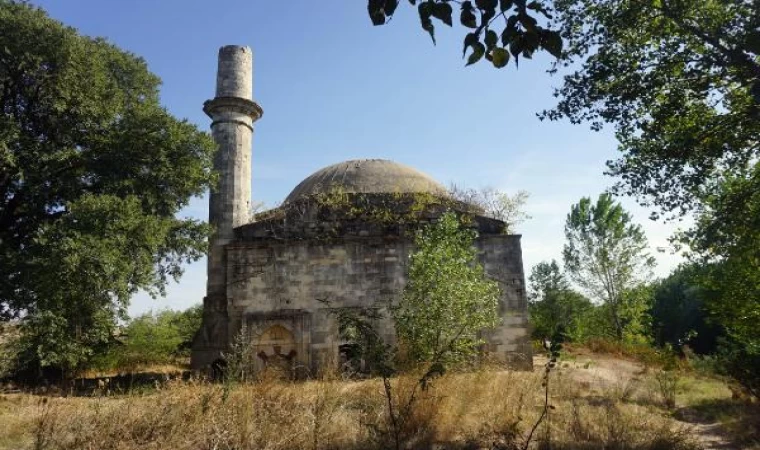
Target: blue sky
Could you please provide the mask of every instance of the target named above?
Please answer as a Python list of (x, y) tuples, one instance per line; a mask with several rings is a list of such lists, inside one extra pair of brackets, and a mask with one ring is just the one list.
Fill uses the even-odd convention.
[[(281, 201), (299, 181), (320, 168), (346, 159), (386, 158), (410, 165), (446, 184), (452, 182), (471, 187), (492, 186), (511, 193), (524, 189), (531, 194), (526, 210), (533, 218), (520, 227), (526, 275), (538, 261), (561, 257), (564, 221), (571, 204), (586, 196), (597, 196), (614, 182), (603, 174), (605, 161), (616, 157), (616, 143), (610, 129), (596, 134), (584, 126), (538, 121), (535, 113), (553, 106), (552, 90), (561, 80), (544, 73), (551, 62), (547, 54), (536, 58), (498, 71), (484, 63), (465, 68), (461, 55), (462, 29), (437, 24), (437, 45), (421, 30), (415, 10), (403, 1), (390, 24), (373, 28), (366, 12), (366, 0), (298, 1), (279, 2), (267, 1), (132, 0), (127, 2), (95, 0), (47, 0), (33, 2), (48, 11), (51, 16), (87, 35), (104, 37), (119, 47), (141, 56), (163, 81), (161, 99), (170, 112), (208, 130), (210, 122), (201, 110), (202, 103), (214, 95), (217, 48), (230, 44), (252, 46), (254, 55), (254, 97), (264, 109), (264, 116), (256, 125), (253, 146), (253, 198), (271, 205)], [(180, 282), (169, 287), (167, 298), (155, 300), (140, 293), (130, 307), (131, 315), (159, 308), (183, 308), (202, 301), (205, 291), (205, 259), (189, 266)], [(656, 252), (679, 225), (650, 222), (647, 210), (637, 206), (632, 199), (620, 199), (644, 227), (658, 262), (656, 275), (664, 276), (678, 264), (680, 256)], [(207, 199), (194, 199), (181, 215), (207, 219)]]

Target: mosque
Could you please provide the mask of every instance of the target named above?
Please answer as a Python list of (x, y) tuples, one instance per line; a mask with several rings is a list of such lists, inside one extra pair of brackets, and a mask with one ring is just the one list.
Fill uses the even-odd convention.
[[(234, 339), (242, 339), (253, 347), (257, 369), (274, 364), (292, 369), (295, 373), (308, 374), (341, 361), (350, 343), (340, 339), (334, 308), (369, 308), (383, 313), (400, 298), (405, 283), (408, 258), (414, 247), (411, 231), (433, 222), (447, 209), (469, 213), (477, 233), (478, 258), (488, 276), (498, 282), (502, 291), (499, 308), (501, 326), (484, 333), (484, 352), (514, 368), (532, 368), (532, 359), (520, 236), (505, 234), (505, 223), (485, 216), (464, 203), (453, 201), (443, 186), (420, 171), (392, 161), (377, 159), (343, 161), (317, 171), (299, 182), (279, 207), (254, 217), (251, 211), (251, 147), (254, 122), (262, 116), (262, 108), (252, 100), (252, 52), (248, 46), (224, 46), (219, 50), (216, 97), (204, 103), (203, 111), (210, 117), (213, 137), (220, 148), (213, 165), (221, 177), (209, 200), (209, 220), (215, 231), (209, 242), (207, 291), (204, 299), (203, 322), (193, 342), (191, 366), (199, 371), (224, 358)], [(387, 342), (394, 342), (394, 326), (386, 313), (376, 326)]]

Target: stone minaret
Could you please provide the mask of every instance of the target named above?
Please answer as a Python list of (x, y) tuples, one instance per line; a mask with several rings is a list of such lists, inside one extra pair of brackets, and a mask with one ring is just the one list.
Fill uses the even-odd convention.
[(247, 223), (251, 220), (251, 146), (254, 122), (262, 116), (262, 108), (252, 100), (252, 53), (250, 47), (229, 45), (219, 49), (218, 66), (215, 98), (204, 102), (203, 110), (212, 120), (211, 126), (213, 137), (219, 148), (214, 161), (214, 166), (219, 178), (216, 187), (211, 190), (209, 205), (209, 222), (215, 229), (209, 243), (207, 274), (207, 294), (204, 300), (204, 313), (203, 326), (194, 340), (192, 362), (193, 368), (200, 368), (212, 362), (228, 347), (228, 319), (227, 312), (225, 247), (234, 237), (234, 228)]

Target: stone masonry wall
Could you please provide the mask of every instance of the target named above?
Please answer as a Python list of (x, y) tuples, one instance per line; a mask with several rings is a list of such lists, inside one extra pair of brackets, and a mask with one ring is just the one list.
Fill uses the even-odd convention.
[[(285, 241), (268, 240), (238, 241), (227, 246), (227, 307), (230, 319), (230, 336), (235, 336), (245, 323), (248, 335), (253, 341), (268, 327), (279, 325), (292, 332), (297, 350), (297, 365), (311, 372), (337, 362), (339, 340), (336, 321), (329, 308), (339, 307), (376, 308), (384, 310), (389, 303), (398, 300), (406, 281), (408, 255), (414, 246), (408, 238), (365, 238), (347, 238), (329, 241), (323, 240)], [(489, 349), (495, 356), (516, 366), (527, 368), (530, 360), (524, 280), (519, 237), (498, 235), (481, 237), (477, 243), (480, 250), (480, 258), (489, 276), (499, 281), (503, 291), (500, 313), (504, 324), (488, 335)], [(390, 319), (377, 324), (385, 338), (391, 343), (395, 337)]]
[(479, 260), (488, 276), (499, 283), (502, 293), (499, 312), (502, 319), (502, 325), (485, 336), (488, 343), (488, 350), (499, 359), (508, 362), (511, 367), (530, 370), (533, 364), (527, 308), (527, 299), (520, 236), (516, 235), (491, 235), (480, 237), (476, 242)]

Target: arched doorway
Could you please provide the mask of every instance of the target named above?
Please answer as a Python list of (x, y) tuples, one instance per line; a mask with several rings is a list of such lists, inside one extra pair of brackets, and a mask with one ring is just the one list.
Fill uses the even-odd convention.
[(274, 369), (283, 371), (285, 375), (290, 376), (294, 367), (297, 354), (296, 345), (293, 333), (282, 325), (273, 325), (265, 330), (258, 338), (255, 345), (255, 349), (258, 361), (262, 368)]

